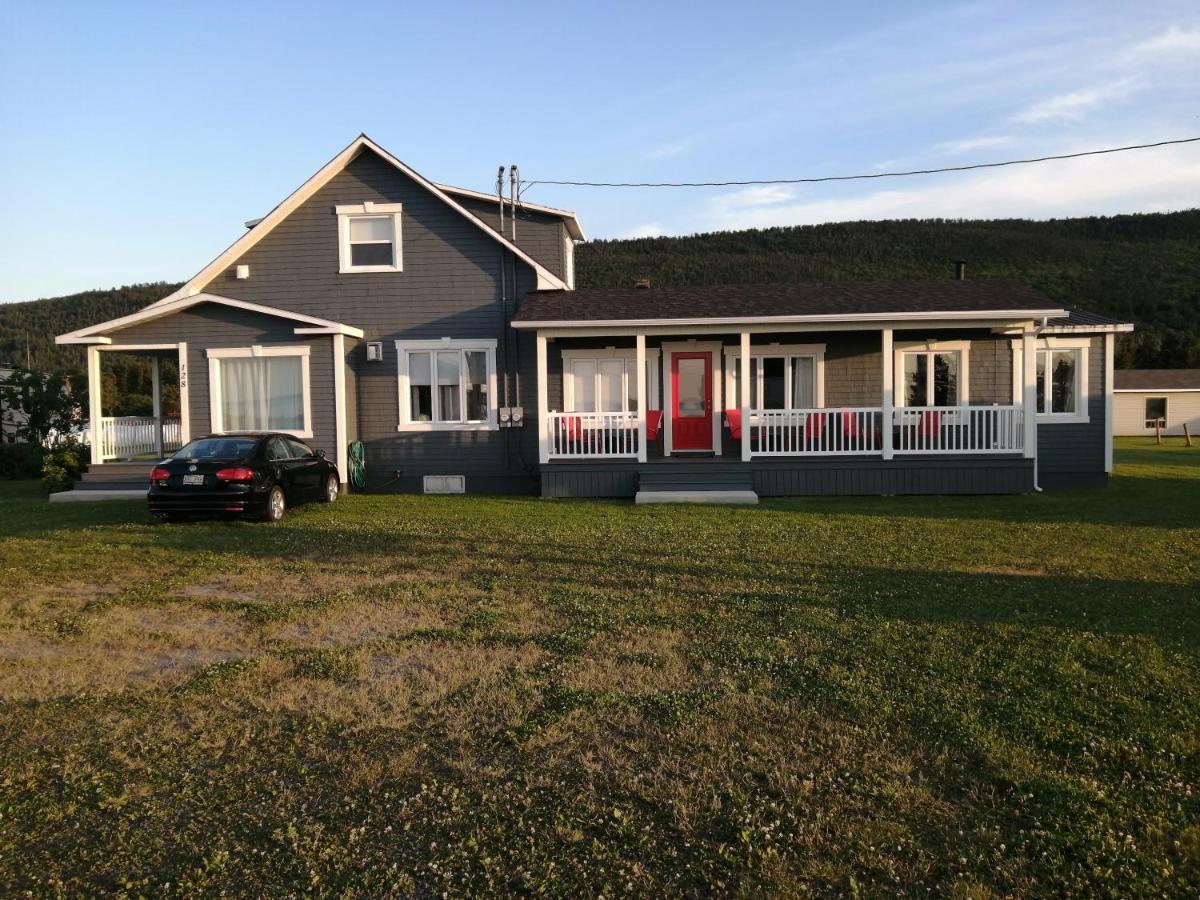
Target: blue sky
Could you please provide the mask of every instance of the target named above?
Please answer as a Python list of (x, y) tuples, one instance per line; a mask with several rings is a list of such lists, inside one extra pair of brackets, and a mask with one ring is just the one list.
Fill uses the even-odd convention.
[[(184, 280), (238, 236), (243, 220), (262, 215), (359, 133), (365, 132), (432, 179), (488, 190), (498, 164), (517, 162), (525, 177), (585, 180), (713, 180), (823, 175), (1047, 154), (1200, 134), (1200, 5), (1192, 2), (1088, 3), (601, 3), (414, 4), (404, 3), (19, 3), (8, 0), (0, 15), (0, 300), (18, 300), (145, 280)], [(536, 186), (528, 200), (576, 209), (591, 237), (616, 237), (866, 218), (1027, 216), (1036, 218), (1200, 207), (1200, 144), (1113, 157), (990, 172), (835, 185), (728, 189), (632, 191)]]

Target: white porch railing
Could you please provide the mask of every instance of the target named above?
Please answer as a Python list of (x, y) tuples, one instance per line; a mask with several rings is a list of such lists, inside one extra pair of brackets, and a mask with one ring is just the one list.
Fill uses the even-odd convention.
[(1002, 406), (954, 407), (905, 407), (895, 409), (896, 436), (894, 452), (898, 454), (933, 454), (1014, 453), (1023, 451), (1023, 409), (1017, 405)]
[[(99, 437), (102, 461), (156, 455), (158, 451), (157, 424), (153, 417), (103, 417), (99, 423)], [(168, 417), (163, 419), (163, 452), (172, 452), (181, 448), (181, 419)], [(91, 435), (93, 441), (97, 435)]]
[(758, 457), (820, 455), (854, 455), (881, 453), (882, 409), (860, 407), (786, 410), (751, 410), (751, 455)]
[(556, 412), (548, 412), (550, 452), (551, 458), (637, 458), (638, 420), (636, 413), (602, 413)]

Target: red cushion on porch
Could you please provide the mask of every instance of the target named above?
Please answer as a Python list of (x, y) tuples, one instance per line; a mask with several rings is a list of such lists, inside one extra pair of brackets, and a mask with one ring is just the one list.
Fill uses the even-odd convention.
[(861, 434), (861, 430), (859, 426), (858, 417), (855, 412), (841, 412), (841, 425), (843, 435), (847, 437), (857, 437)]
[(577, 416), (569, 416), (562, 420), (568, 439), (572, 441), (578, 441), (582, 435), (582, 429), (581, 418)]
[(653, 441), (657, 439), (663, 418), (663, 414), (662, 410), (652, 410), (646, 411), (647, 433), (647, 441)]
[(939, 431), (943, 412), (936, 410), (927, 410), (922, 412), (918, 424), (918, 435), (922, 437), (930, 437), (936, 435)]
[(731, 438), (737, 440), (741, 438), (741, 410), (735, 409), (725, 410), (726, 423), (730, 431)]

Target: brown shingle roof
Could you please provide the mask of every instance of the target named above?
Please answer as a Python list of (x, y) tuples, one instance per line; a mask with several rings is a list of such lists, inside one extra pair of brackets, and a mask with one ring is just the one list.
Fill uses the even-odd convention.
[(939, 281), (845, 282), (811, 282), (718, 286), (600, 289), (540, 292), (528, 295), (522, 302), (513, 324), (664, 321), (695, 319), (722, 319), (821, 316), (1020, 311), (1039, 314), (1059, 312), (1063, 308), (1024, 283), (1005, 279), (946, 280)]
[(1195, 390), (1200, 391), (1200, 369), (1143, 369), (1139, 370), (1114, 370), (1114, 390)]

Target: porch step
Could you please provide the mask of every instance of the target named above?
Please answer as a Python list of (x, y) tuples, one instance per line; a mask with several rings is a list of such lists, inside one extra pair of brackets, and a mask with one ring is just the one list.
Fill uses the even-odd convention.
[(641, 471), (635, 502), (639, 504), (652, 503), (685, 503), (752, 504), (759, 502), (753, 487), (753, 476), (748, 468), (708, 464), (691, 465), (671, 463)]
[(137, 462), (114, 462), (91, 465), (87, 471), (82, 476), (82, 483), (138, 482), (144, 484), (148, 482), (149, 474), (154, 465), (153, 461)]

